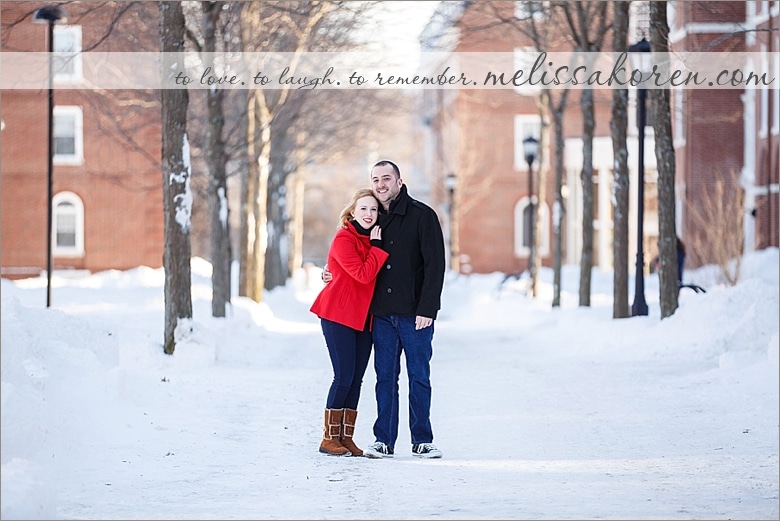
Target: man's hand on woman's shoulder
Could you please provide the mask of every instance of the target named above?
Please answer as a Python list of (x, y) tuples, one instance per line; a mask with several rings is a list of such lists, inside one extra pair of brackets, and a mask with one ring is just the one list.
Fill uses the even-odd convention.
[(321, 276), (323, 282), (327, 284), (327, 283), (331, 282), (333, 277), (331, 272), (327, 269), (327, 263), (323, 268), (323, 270)]

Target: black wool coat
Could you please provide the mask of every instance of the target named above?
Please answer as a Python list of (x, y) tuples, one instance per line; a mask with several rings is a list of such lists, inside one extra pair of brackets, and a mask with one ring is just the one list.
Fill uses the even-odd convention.
[(406, 185), (402, 185), (400, 191), (387, 212), (380, 205), (379, 225), (382, 230), (382, 248), (390, 254), (378, 275), (370, 311), (374, 315), (392, 315), (423, 316), (435, 319), (440, 308), (445, 270), (445, 250), (442, 229), (437, 215), (433, 209), (408, 195)]

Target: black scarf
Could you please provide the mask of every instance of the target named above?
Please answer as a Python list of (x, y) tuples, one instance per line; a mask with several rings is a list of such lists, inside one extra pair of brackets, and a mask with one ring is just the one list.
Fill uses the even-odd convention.
[(373, 225), (371, 229), (366, 229), (364, 228), (360, 225), (355, 222), (355, 220), (351, 220), (350, 223), (357, 232), (358, 234), (366, 236), (370, 236), (371, 230), (373, 227)]

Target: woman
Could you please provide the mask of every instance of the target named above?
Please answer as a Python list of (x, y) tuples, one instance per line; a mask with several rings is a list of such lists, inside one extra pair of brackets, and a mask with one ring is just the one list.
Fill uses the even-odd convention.
[(370, 357), (372, 345), (372, 337), (368, 312), (379, 270), (389, 254), (381, 249), (381, 230), (376, 224), (378, 217), (378, 202), (370, 189), (360, 189), (353, 196), (350, 203), (340, 214), (340, 226), (331, 244), (326, 264), (333, 275), (332, 281), (323, 288), (310, 308), (319, 317), (334, 372), (334, 377), (326, 400), (324, 435), (318, 451), (326, 454), (362, 456), (364, 452), (353, 443), (353, 436), (362, 382)]

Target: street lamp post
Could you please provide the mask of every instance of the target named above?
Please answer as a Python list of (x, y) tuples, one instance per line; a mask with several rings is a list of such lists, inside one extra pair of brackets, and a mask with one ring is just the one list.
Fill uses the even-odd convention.
[(449, 200), (448, 212), (449, 216), (449, 234), (450, 264), (450, 269), (455, 269), (456, 265), (456, 253), (453, 248), (454, 244), (454, 236), (455, 232), (454, 221), (454, 193), (458, 183), (457, 176), (451, 172), (445, 177), (445, 186), (448, 192)]
[(533, 295), (534, 286), (536, 254), (535, 245), (535, 225), (536, 221), (535, 214), (535, 204), (533, 192), (533, 165), (539, 152), (539, 141), (531, 135), (522, 140), (525, 159), (528, 166), (528, 197), (529, 201), (528, 206), (529, 210), (528, 235), (528, 240), (529, 252), (528, 263), (529, 279), (531, 286), (532, 293)]
[[(637, 90), (638, 115), (637, 119), (638, 131), (638, 200), (637, 211), (637, 246), (634, 301), (632, 305), (632, 316), (648, 316), (648, 306), (645, 298), (644, 275), (643, 229), (644, 215), (644, 164), (645, 130), (647, 115), (646, 99), (647, 95), (647, 89), (641, 83)], [(628, 52), (633, 54), (638, 63), (638, 68), (644, 75), (649, 69), (649, 63), (651, 47), (649, 42), (643, 37), (640, 41), (628, 47)]]
[(53, 66), (51, 53), (53, 52), (54, 23), (66, 23), (68, 18), (67, 12), (60, 5), (47, 5), (36, 10), (31, 21), (35, 23), (42, 23), (47, 24), (48, 79), (48, 143), (47, 176), (47, 256), (46, 264), (47, 280), (47, 294), (46, 307), (51, 306), (52, 245), (53, 201), (53, 161), (54, 151), (53, 118), (54, 99), (53, 94)]

